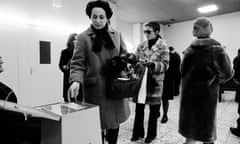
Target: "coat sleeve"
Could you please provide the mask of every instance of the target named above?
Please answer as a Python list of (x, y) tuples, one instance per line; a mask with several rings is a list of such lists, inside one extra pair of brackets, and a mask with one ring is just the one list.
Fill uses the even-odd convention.
[(70, 66), (70, 75), (69, 82), (71, 83), (75, 81), (79, 82), (83, 82), (84, 74), (87, 68), (86, 56), (87, 46), (83, 35), (79, 35), (78, 38), (76, 47), (74, 49), (73, 55)]
[(120, 34), (120, 56), (122, 54), (126, 54), (127, 52), (126, 44), (125, 43), (121, 34), (120, 32), (119, 36)]
[(154, 62), (155, 66), (154, 73), (158, 74), (161, 73), (166, 72), (169, 66), (169, 53), (167, 47), (167, 45), (163, 43), (159, 46), (161, 46), (152, 56), (150, 60)]
[(230, 59), (228, 55), (226, 53), (224, 49), (225, 48), (219, 47), (217, 48), (216, 48), (214, 56), (214, 65), (216, 69), (217, 75), (217, 77), (220, 83), (223, 83), (230, 79), (233, 75), (233, 71)]

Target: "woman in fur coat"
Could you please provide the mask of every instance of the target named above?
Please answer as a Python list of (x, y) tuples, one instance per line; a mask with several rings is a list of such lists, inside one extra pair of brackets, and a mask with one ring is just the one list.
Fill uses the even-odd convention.
[(212, 32), (212, 25), (210, 21), (206, 17), (201, 17), (196, 20), (193, 26), (193, 36), (197, 37), (197, 39), (193, 41), (189, 47), (183, 52), (184, 56), (183, 61), (181, 66), (182, 80), (181, 102), (180, 104), (179, 127), (179, 131), (186, 139), (185, 144), (193, 144), (199, 141), (203, 142), (205, 144), (213, 144), (216, 139), (216, 112), (219, 88), (219, 84), (224, 82), (228, 80), (232, 77), (233, 72), (230, 60), (224, 49), (219, 42), (209, 37)]

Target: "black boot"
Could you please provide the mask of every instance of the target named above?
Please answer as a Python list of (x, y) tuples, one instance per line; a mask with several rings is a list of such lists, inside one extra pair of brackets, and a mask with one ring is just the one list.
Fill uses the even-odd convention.
[(240, 137), (240, 129), (236, 128), (232, 128), (232, 126), (230, 129), (231, 133), (238, 137)]
[(161, 123), (166, 123), (168, 121), (168, 117), (165, 113), (162, 118)]
[(169, 105), (169, 104), (168, 100), (162, 100), (163, 106), (163, 116), (161, 122), (162, 123), (166, 123), (168, 120), (168, 116), (167, 116)]
[(115, 129), (108, 129), (106, 133), (106, 139), (108, 142), (108, 144), (117, 144), (119, 129), (119, 127)]
[(102, 133), (102, 144), (104, 144), (105, 138), (105, 133), (103, 129), (101, 135)]

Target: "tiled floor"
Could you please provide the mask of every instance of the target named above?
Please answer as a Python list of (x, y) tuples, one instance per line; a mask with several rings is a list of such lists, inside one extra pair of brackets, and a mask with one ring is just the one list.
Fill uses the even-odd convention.
[[(236, 120), (238, 116), (237, 113), (237, 105), (234, 101), (234, 92), (230, 92), (226, 91), (222, 96), (224, 101), (218, 104), (217, 119), (217, 140), (214, 144), (240, 144), (240, 138), (239, 138), (235, 136), (230, 133), (229, 128), (231, 126), (236, 126)], [(179, 96), (174, 99), (175, 100), (170, 101), (170, 103), (168, 115), (169, 119), (167, 123), (165, 124), (160, 124), (161, 116), (158, 123), (158, 135), (156, 139), (151, 143), (154, 144), (183, 144), (184, 140), (184, 138), (179, 134), (177, 130), (178, 128), (178, 123), (179, 101)], [(127, 121), (121, 125), (118, 144), (144, 144), (144, 140), (140, 140), (136, 142), (131, 142), (130, 140), (132, 132), (134, 117), (135, 104), (131, 102), (130, 107), (131, 105), (131, 115)], [(146, 128), (148, 116), (148, 107), (146, 107), (145, 110), (145, 130)], [(161, 110), (161, 115), (162, 113), (162, 108)]]

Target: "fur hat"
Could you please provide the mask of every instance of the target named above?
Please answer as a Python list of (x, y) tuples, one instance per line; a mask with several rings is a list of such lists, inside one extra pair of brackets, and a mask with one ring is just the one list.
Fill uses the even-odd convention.
[(196, 36), (198, 38), (202, 38), (209, 37), (211, 34), (213, 30), (212, 25), (212, 24), (208, 18), (206, 17), (200, 17), (196, 19), (193, 26), (193, 36)]
[(111, 8), (109, 3), (107, 2), (109, 1), (103, 0), (91, 0), (93, 1), (89, 1), (86, 7), (85, 11), (86, 13), (89, 17), (89, 18), (91, 17), (92, 9), (96, 7), (102, 8), (106, 13), (107, 20), (108, 19), (110, 19), (112, 17), (113, 13), (112, 9)]

